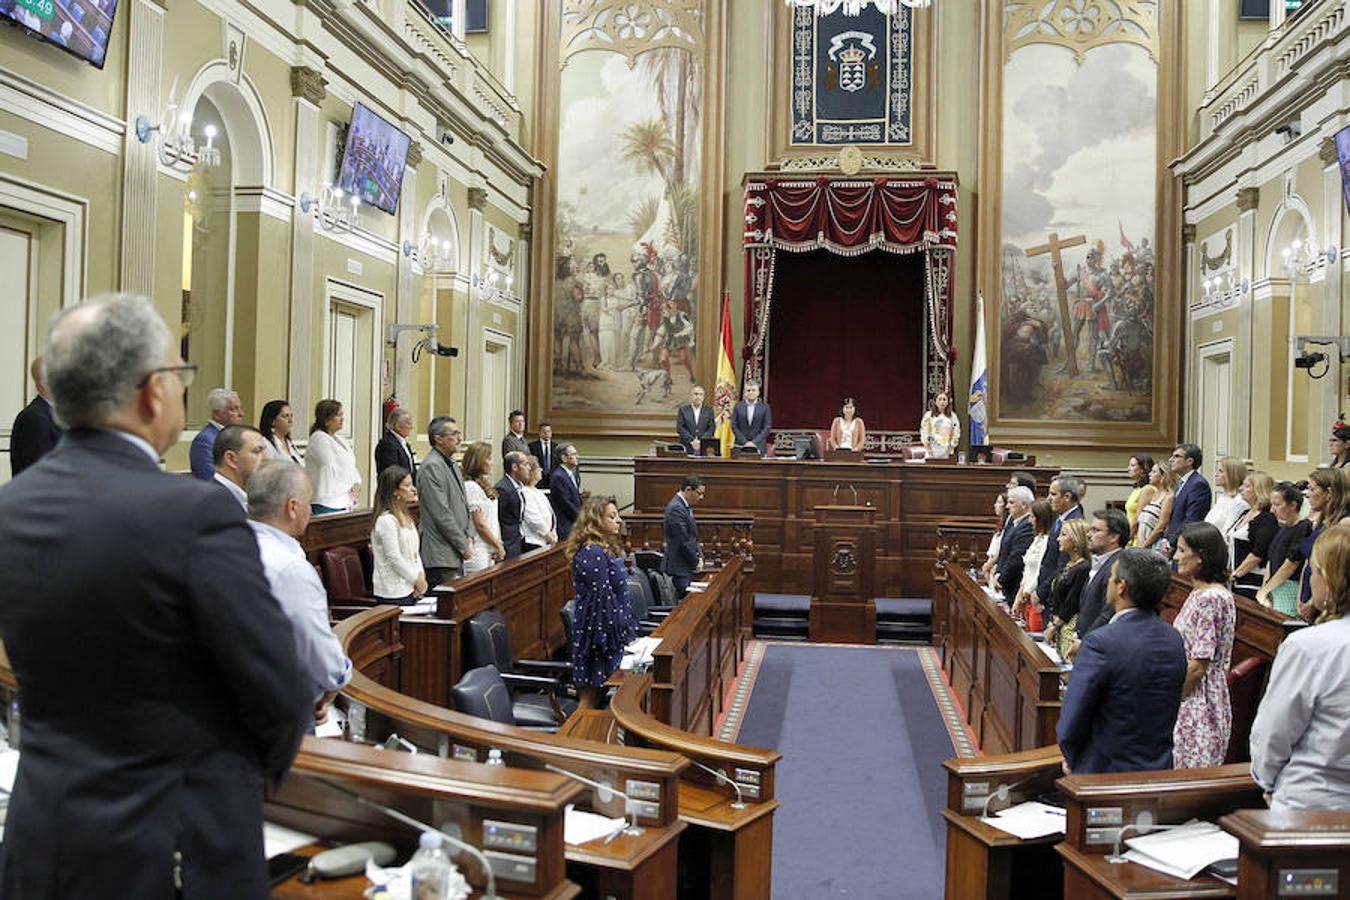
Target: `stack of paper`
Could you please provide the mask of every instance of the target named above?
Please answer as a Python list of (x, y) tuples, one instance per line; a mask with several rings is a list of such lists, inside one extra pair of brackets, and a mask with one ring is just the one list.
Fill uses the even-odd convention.
[(1130, 849), (1123, 855), (1127, 859), (1176, 878), (1189, 880), (1209, 866), (1219, 861), (1237, 859), (1239, 852), (1239, 839), (1219, 828), (1216, 824), (1194, 820), (1162, 832), (1127, 839), (1125, 843)]
[(1047, 657), (1051, 659), (1057, 665), (1062, 664), (1063, 661), (1056, 647), (1049, 643), (1038, 640), (1037, 645)]
[(620, 670), (630, 670), (650, 663), (654, 650), (661, 644), (661, 639), (648, 636), (636, 638), (625, 647), (625, 653), (620, 665)]
[(565, 809), (564, 832), (565, 843), (575, 845), (584, 844), (597, 839), (605, 838), (625, 827), (625, 820), (621, 818), (610, 818), (592, 813), (577, 810), (570, 803)]
[(981, 821), (1002, 831), (1027, 840), (1055, 834), (1065, 834), (1066, 811), (1062, 808), (1052, 806), (1035, 801), (1027, 801), (1008, 808), (993, 816), (982, 817)]
[(317, 837), (297, 831), (269, 822), (263, 822), (264, 849), (265, 857), (270, 858), (279, 854), (291, 852), (299, 848), (304, 847), (317, 841)]

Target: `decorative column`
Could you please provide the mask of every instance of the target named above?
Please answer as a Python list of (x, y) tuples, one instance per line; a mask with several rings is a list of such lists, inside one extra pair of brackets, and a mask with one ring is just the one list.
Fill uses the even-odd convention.
[(504, 47), (504, 62), (502, 83), (508, 94), (515, 98), (515, 79), (516, 13), (517, 4), (509, 2), (505, 4)]
[(466, 260), (469, 279), (465, 337), (466, 373), (465, 420), (475, 422), (475, 434), (500, 433), (491, 431), (494, 423), (482, 422), (482, 403), (471, 404), (469, 399), (479, 397), (481, 391), (483, 358), (481, 323), (481, 298), (476, 284), (484, 275), (484, 245), (486, 237), (483, 211), (487, 201), (487, 190), (480, 186), (470, 186), (467, 191), (467, 202), (469, 213)]
[[(1343, 191), (1338, 152), (1333, 137), (1323, 138), (1319, 148), (1319, 155), (1323, 168), (1323, 214), (1321, 247), (1324, 254), (1332, 248), (1337, 248), (1336, 258), (1325, 263), (1320, 315), (1314, 318), (1321, 323), (1320, 333), (1324, 335), (1340, 335), (1345, 333), (1342, 317), (1342, 302), (1344, 279), (1345, 236), (1342, 227)], [(1331, 462), (1325, 434), (1340, 412), (1350, 412), (1346, 407), (1346, 383), (1341, 371), (1333, 371), (1323, 380), (1319, 398), (1320, 416), (1310, 416), (1317, 428), (1317, 433), (1310, 436), (1309, 448), (1317, 447), (1317, 462)]]
[[(287, 396), (292, 408), (307, 415), (311, 407), (311, 361), (314, 357), (313, 334), (315, 312), (314, 275), (315, 239), (313, 218), (301, 211), (298, 200), (293, 209), (290, 309), (289, 360), (287, 379)], [(320, 135), (319, 108), (326, 96), (326, 81), (317, 69), (304, 66), (291, 67), (291, 84), (295, 122), (295, 138), (293, 190), (297, 199), (303, 193), (317, 194)]]
[[(399, 204), (399, 244), (408, 243), (414, 247), (418, 246), (421, 236), (417, 231), (416, 188), (417, 175), (416, 168), (424, 158), (421, 142), (413, 140), (409, 147), (401, 192), (404, 202)], [(398, 271), (395, 304), (392, 316), (386, 315), (385, 324), (414, 323), (415, 287), (411, 258), (400, 252), (397, 258)], [(411, 353), (399, 354), (396, 346), (389, 351), (393, 353), (393, 374), (389, 392), (396, 394), (401, 405), (408, 405), (412, 399)], [(434, 275), (426, 273), (423, 278), (434, 279)], [(410, 348), (412, 338), (405, 338)], [(384, 334), (378, 338), (384, 342)], [(418, 416), (416, 421), (426, 417)]]
[[(1259, 204), (1259, 187), (1245, 187), (1237, 189), (1236, 200), (1239, 217), (1235, 238), (1235, 269), (1239, 286), (1244, 282), (1253, 287), (1241, 296), (1246, 308), (1246, 314), (1242, 321), (1245, 352), (1243, 360), (1245, 372), (1237, 380), (1237, 392), (1234, 409), (1251, 411), (1253, 399), (1253, 382), (1258, 364), (1269, 365), (1258, 361), (1254, 327), (1256, 270), (1257, 266), (1256, 212)], [(1244, 459), (1253, 457), (1252, 434), (1255, 416), (1249, 415), (1237, 419), (1245, 422), (1236, 435), (1235, 453)]]
[(1192, 309), (1198, 276), (1195, 252), (1196, 225), (1188, 223), (1182, 225), (1183, 254), (1182, 305), (1186, 381), (1189, 385), (1186, 395), (1186, 407), (1182, 416), (1182, 428), (1185, 435), (1195, 434), (1198, 427), (1198, 414), (1200, 399), (1196, 393), (1198, 380), (1196, 376), (1198, 365), (1194, 333), (1194, 316)]
[[(140, 143), (133, 127), (128, 127), (124, 139), (122, 193), (120, 284), (121, 290), (150, 296), (154, 295), (157, 183), (157, 143), (163, 132), (154, 132), (149, 143)], [(129, 12), (131, 19), (128, 31), (128, 65), (125, 122), (134, 123), (139, 115), (146, 115), (153, 123), (161, 117), (160, 84), (162, 75), (163, 23), (166, 0), (133, 0)]]

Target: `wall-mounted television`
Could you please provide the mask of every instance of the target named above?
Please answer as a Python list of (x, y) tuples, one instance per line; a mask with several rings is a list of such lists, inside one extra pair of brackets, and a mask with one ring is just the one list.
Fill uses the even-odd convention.
[(409, 136), (361, 104), (356, 103), (348, 130), (336, 185), (349, 195), (359, 197), (362, 202), (378, 208), (392, 215), (396, 213), (403, 175), (411, 142)]
[(0, 0), (0, 20), (7, 21), (43, 40), (53, 44), (101, 69), (104, 63), (118, 0)]

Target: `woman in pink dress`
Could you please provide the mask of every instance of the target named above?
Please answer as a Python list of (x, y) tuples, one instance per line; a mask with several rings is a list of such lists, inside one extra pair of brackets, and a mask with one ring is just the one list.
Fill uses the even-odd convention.
[(1173, 623), (1183, 639), (1188, 662), (1179, 712), (1174, 730), (1174, 767), (1179, 769), (1217, 766), (1224, 763), (1231, 733), (1232, 717), (1227, 681), (1235, 630), (1235, 600), (1227, 585), (1229, 575), (1227, 546), (1221, 532), (1211, 523), (1197, 522), (1183, 528), (1179, 537), (1176, 559), (1179, 574), (1192, 579), (1193, 589)]

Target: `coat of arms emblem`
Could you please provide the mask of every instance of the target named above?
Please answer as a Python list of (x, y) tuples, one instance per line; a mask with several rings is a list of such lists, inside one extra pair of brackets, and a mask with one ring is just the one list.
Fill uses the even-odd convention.
[(827, 55), (836, 67), (836, 83), (840, 89), (849, 92), (856, 92), (866, 87), (869, 67), (874, 68), (877, 51), (872, 34), (856, 31), (848, 31), (833, 35)]

